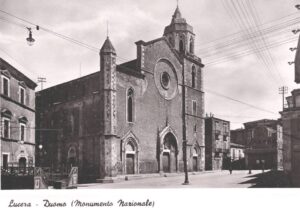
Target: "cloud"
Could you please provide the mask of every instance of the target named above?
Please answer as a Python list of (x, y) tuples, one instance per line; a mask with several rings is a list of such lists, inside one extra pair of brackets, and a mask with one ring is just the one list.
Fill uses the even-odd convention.
[[(119, 56), (126, 59), (134, 59), (136, 52), (135, 41), (141, 40), (148, 41), (162, 36), (164, 27), (169, 24), (177, 2), (173, 0), (121, 0), (91, 0), (87, 1), (77, 0), (70, 1), (62, 0), (21, 0), (0, 0), (0, 7), (4, 10), (37, 24), (96, 47), (100, 49), (106, 37), (106, 21), (109, 20), (109, 35)], [(35, 45), (31, 47), (27, 46), (25, 39), (28, 34), (26, 29), (0, 22), (0, 48), (5, 50), (29, 72), (35, 77), (39, 75), (47, 78), (46, 88), (47, 87), (79, 77), (81, 64), (81, 75), (88, 74), (99, 70), (99, 57), (98, 52), (94, 52), (52, 35), (42, 30), (38, 31), (33, 30), (33, 35), (36, 40)], [(204, 67), (204, 86), (225, 95), (275, 112), (281, 109), (281, 98), (278, 94), (278, 86), (282, 85), (274, 81), (271, 75), (276, 73), (274, 69), (268, 70), (260, 63), (255, 55), (251, 54), (234, 60), (228, 60), (217, 65)], [(220, 0), (187, 0), (179, 2), (181, 13), (193, 27), (196, 35), (196, 52), (203, 48), (206, 43), (229, 36), (241, 30), (234, 24)], [(206, 111), (226, 115), (225, 119), (237, 122), (253, 120), (253, 118), (237, 117), (238, 116), (253, 116), (259, 118), (275, 118), (279, 116), (263, 112), (212, 94), (206, 93)], [(263, 23), (280, 18), (296, 12), (294, 8), (295, 0), (288, 3), (284, 0), (266, 1), (252, 0)], [(280, 73), (290, 87), (295, 87), (293, 80), (293, 67), (287, 65), (287, 61), (294, 60), (294, 53), (288, 51), (289, 46), (294, 46), (296, 42), (269, 49)], [(216, 56), (216, 51), (209, 49), (208, 53), (216, 59), (228, 54), (225, 50)], [(275, 34), (271, 36), (273, 40), (279, 39), (279, 35)], [(240, 123), (233, 123), (233, 127), (240, 127)], [(204, 63), (209, 62), (208, 58), (203, 58)], [(284, 32), (280, 38), (287, 36)], [(242, 48), (234, 48), (236, 52)], [(216, 46), (212, 49), (217, 49), (221, 46)], [(199, 54), (201, 58), (205, 54)]]

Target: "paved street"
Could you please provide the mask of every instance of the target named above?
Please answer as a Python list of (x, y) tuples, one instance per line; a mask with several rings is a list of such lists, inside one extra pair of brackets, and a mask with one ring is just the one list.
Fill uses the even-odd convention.
[(254, 185), (253, 180), (257, 176), (261, 174), (261, 170), (253, 170), (251, 175), (248, 174), (248, 171), (233, 171), (232, 175), (229, 174), (229, 171), (225, 171), (205, 172), (194, 175), (190, 173), (189, 176), (190, 185), (182, 185), (184, 178), (183, 174), (164, 177), (141, 178), (132, 180), (125, 181), (125, 180), (113, 183), (101, 184), (97, 183), (89, 184), (81, 184), (78, 188), (88, 189), (101, 188), (248, 188)]

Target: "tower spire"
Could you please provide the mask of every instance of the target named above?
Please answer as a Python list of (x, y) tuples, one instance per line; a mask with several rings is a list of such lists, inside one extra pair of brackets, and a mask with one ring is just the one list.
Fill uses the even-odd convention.
[(108, 20), (106, 21), (107, 29), (107, 37), (109, 37), (109, 31), (108, 24)]

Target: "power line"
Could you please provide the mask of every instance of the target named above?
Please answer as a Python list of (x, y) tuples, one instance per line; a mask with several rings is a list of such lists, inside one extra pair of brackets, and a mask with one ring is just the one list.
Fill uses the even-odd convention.
[[(239, 37), (233, 36), (232, 36), (230, 40), (220, 40), (223, 42), (219, 42), (209, 47), (203, 47), (197, 50), (198, 54), (203, 54), (205, 55), (203, 57), (207, 56), (205, 54), (207, 54), (213, 50), (217, 50), (219, 51), (223, 49), (223, 48), (227, 49), (227, 47), (236, 47), (236, 45), (240, 44), (247, 41), (248, 40), (254, 38), (260, 38), (259, 33), (258, 31), (254, 31), (250, 33), (249, 34), (248, 38), (243, 35), (237, 36)], [(262, 29), (261, 28), (261, 32), (266, 36), (268, 35), (269, 37), (271, 34), (274, 38), (274, 33), (277, 37), (277, 35), (283, 33), (288, 33), (286, 32), (281, 32), (281, 31), (286, 29), (299, 23), (300, 21), (300, 17), (288, 21), (287, 22), (283, 22), (277, 25), (268, 28)]]
[[(195, 46), (199, 46), (197, 45), (202, 46), (212, 45), (218, 41), (223, 42), (224, 39), (225, 41), (225, 38), (229, 38), (231, 39), (236, 35), (242, 34), (243, 32), (244, 31), (241, 31), (231, 34), (215, 39), (214, 40), (203, 43), (200, 43)], [(274, 22), (279, 22), (277, 21), (282, 20), (288, 17), (296, 15), (299, 16), (299, 13), (297, 12), (290, 14), (286, 16), (282, 17), (278, 19), (273, 20), (269, 22), (259, 25), (259, 27), (267, 25)], [(222, 0), (223, 5), (224, 7), (224, 1)], [(229, 15), (231, 16), (231, 12)]]
[[(240, 51), (236, 53), (232, 53), (231, 55), (221, 57), (217, 59), (210, 61), (206, 63), (206, 67), (213, 65), (214, 65), (225, 62), (230, 61), (233, 59), (236, 59), (241, 57), (244, 56), (261, 51), (264, 51), (265, 49), (266, 48), (262, 47), (254, 50), (249, 49), (244, 51)], [(289, 43), (297, 40), (297, 38), (293, 37), (288, 39), (287, 39), (277, 42), (272, 43), (265, 47), (269, 48), (272, 48), (277, 47), (281, 45)]]
[(39, 28), (40, 29), (44, 31), (52, 34), (58, 37), (74, 43), (82, 47), (84, 47), (92, 51), (100, 52), (99, 51), (100, 49), (96, 47), (89, 45), (80, 41), (74, 39), (65, 35), (55, 32), (47, 28), (34, 23), (30, 21), (24, 19), (12, 14), (2, 10), (0, 10), (0, 12), (4, 13), (5, 14), (10, 16), (27, 23)]
[[(240, 28), (244, 29), (245, 35), (248, 37), (252, 30), (249, 30), (248, 31), (246, 26), (250, 26), (252, 21), (247, 18), (247, 13), (245, 12), (244, 11), (238, 0), (236, 3), (232, 0), (231, 0), (231, 4), (232, 4), (236, 13), (238, 17), (237, 16), (237, 20), (238, 24), (240, 19)], [(269, 62), (264, 53), (264, 51), (257, 51), (257, 53), (255, 53), (257, 57), (262, 63), (266, 68), (267, 72), (269, 72), (270, 76), (273, 78), (275, 83), (279, 82), (277, 80), (274, 76), (271, 69), (270, 70), (270, 66)], [(254, 42), (249, 42), (249, 45), (253, 48), (251, 49), (256, 50), (260, 48), (259, 44), (260, 44), (256, 39), (252, 38), (251, 40)], [(251, 28), (249, 27), (248, 27), (248, 29)]]
[(273, 66), (276, 72), (277, 72), (280, 79), (283, 84), (284, 82), (284, 81), (282, 77), (274, 60), (271, 53), (270, 52), (266, 46), (267, 46), (265, 38), (260, 29), (258, 26), (261, 22), (260, 20), (256, 9), (252, 2), (251, 2), (248, 0), (246, 0), (246, 3), (248, 3), (248, 6), (250, 10), (251, 15), (252, 13), (252, 17), (254, 20), (254, 24), (255, 22), (256, 27), (260, 34), (263, 42), (263, 45), (266, 49), (267, 54), (269, 57), (271, 65)]
[(3, 22), (15, 25), (16, 26), (20, 26), (18, 27), (25, 28), (26, 30), (26, 25), (25, 25), (18, 23), (12, 21), (7, 19), (0, 16), (0, 20)]
[(16, 62), (16, 63), (31, 73), (35, 74), (36, 75), (38, 74), (34, 71), (30, 70), (20, 63), (12, 56), (4, 50), (0, 48), (0, 52), (1, 51)]
[(269, 113), (274, 114), (278, 114), (274, 112), (263, 108), (257, 107), (259, 106), (252, 105), (248, 103), (244, 102), (240, 100), (235, 99), (231, 97), (218, 93), (214, 91), (212, 91), (208, 89), (204, 89), (205, 92), (221, 97), (232, 101), (237, 102), (244, 105), (248, 106), (257, 110), (258, 110)]
[[(255, 106), (233, 98), (228, 96), (226, 96), (222, 94), (206, 89), (204, 89), (204, 91), (221, 97), (228, 99), (232, 101), (234, 101), (248, 106), (259, 110), (262, 111), (267, 112), (273, 114), (278, 114), (274, 112), (273, 111), (267, 110), (266, 109)], [(130, 68), (123, 66), (122, 67), (122, 68), (127, 69), (131, 71), (137, 71)], [(152, 74), (150, 75), (153, 75), (151, 71), (147, 70), (149, 71), (145, 71)]]

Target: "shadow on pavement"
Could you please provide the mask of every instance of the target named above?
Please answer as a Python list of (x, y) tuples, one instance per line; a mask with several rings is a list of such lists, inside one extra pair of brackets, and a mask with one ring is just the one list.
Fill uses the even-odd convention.
[(272, 170), (274, 171), (269, 171), (267, 172), (249, 176), (245, 177), (248, 178), (252, 178), (239, 184), (251, 184), (253, 185), (249, 188), (292, 188), (289, 177), (282, 171), (276, 171)]

